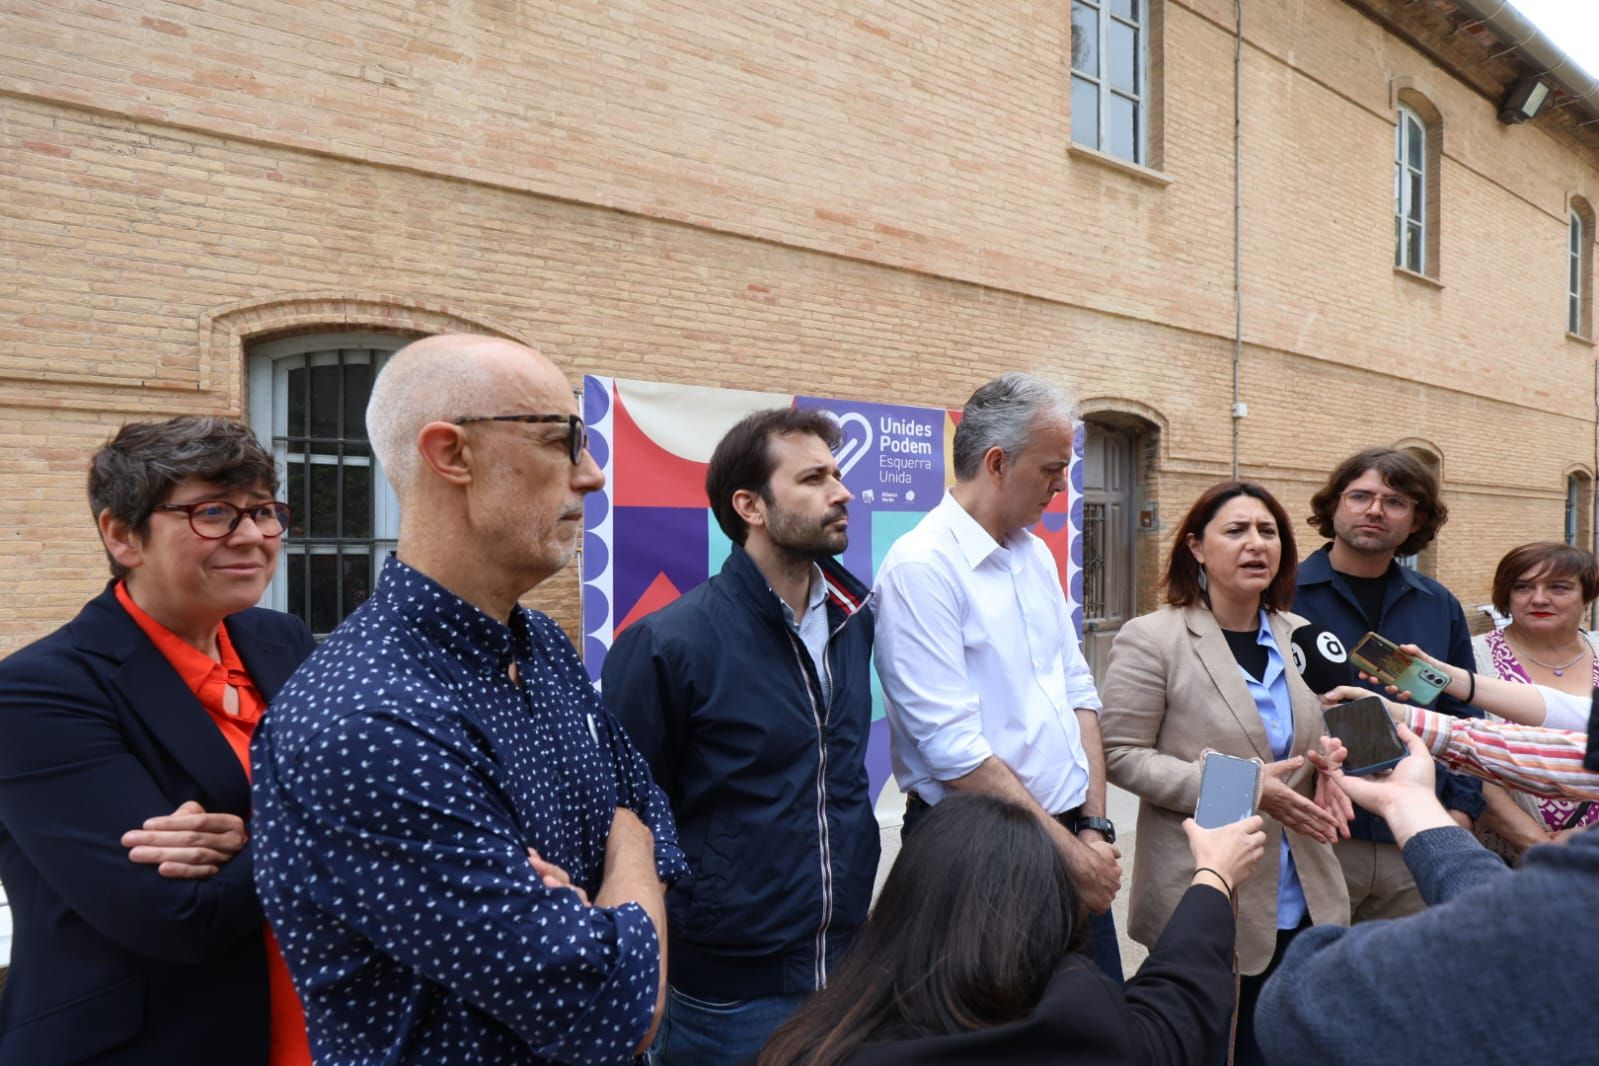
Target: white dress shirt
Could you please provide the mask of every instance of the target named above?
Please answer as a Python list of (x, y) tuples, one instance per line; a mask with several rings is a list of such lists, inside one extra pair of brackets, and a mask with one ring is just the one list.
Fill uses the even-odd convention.
[(1083, 804), (1089, 785), (1088, 766), (1075, 709), (1100, 710), (1101, 704), (1066, 610), (1056, 562), (1043, 542), (1025, 530), (1010, 533), (1000, 545), (950, 494), (891, 548), (877, 573), (876, 662), (891, 730), (891, 756), (898, 785), (934, 805), (946, 794), (944, 782), (967, 775), (992, 755), (1004, 762), (1048, 813), (1059, 814)]

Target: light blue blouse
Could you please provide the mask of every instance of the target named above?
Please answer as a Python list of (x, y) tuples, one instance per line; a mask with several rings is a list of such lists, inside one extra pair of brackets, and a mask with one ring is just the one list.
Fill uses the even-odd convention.
[[(1267, 663), (1263, 678), (1258, 680), (1239, 667), (1262, 720), (1274, 760), (1289, 758), (1294, 740), (1293, 713), (1285, 672), (1285, 660), (1275, 640), (1266, 611), (1261, 610), (1257, 642), (1267, 649)], [(1285, 828), (1281, 840), (1280, 849), (1277, 924), (1278, 929), (1296, 929), (1307, 914), (1307, 903), (1291, 854)]]

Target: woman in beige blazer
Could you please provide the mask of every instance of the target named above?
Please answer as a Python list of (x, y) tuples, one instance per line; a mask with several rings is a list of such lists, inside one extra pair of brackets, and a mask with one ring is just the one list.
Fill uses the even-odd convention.
[(1302, 757), (1325, 731), (1317, 701), (1291, 664), (1289, 633), (1304, 621), (1281, 609), (1292, 599), (1297, 554), (1287, 514), (1264, 487), (1230, 480), (1211, 487), (1195, 503), (1177, 530), (1163, 583), (1168, 606), (1125, 623), (1115, 639), (1102, 692), (1101, 728), (1110, 781), (1140, 796), (1128, 930), (1141, 943), (1153, 946), (1194, 874), (1182, 825), (1196, 807), (1204, 751), (1209, 750), (1268, 763), (1258, 806), (1269, 837), (1258, 873), (1237, 892), (1240, 988), (1237, 1062), (1260, 1062), (1251, 1026), (1255, 996), (1296, 932), (1312, 924), (1349, 924), (1346, 884), (1332, 847), (1339, 823), (1313, 801), (1314, 769)]

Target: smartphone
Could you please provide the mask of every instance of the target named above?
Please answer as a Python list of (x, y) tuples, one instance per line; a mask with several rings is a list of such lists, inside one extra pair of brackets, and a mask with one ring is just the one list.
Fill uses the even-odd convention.
[(1449, 684), (1449, 676), (1426, 662), (1404, 652), (1394, 643), (1373, 632), (1369, 632), (1349, 651), (1349, 658), (1359, 669), (1400, 690), (1409, 692), (1411, 700), (1419, 704), (1430, 704)]
[(1329, 734), (1341, 740), (1348, 752), (1342, 771), (1353, 777), (1376, 773), (1393, 768), (1407, 753), (1407, 748), (1398, 736), (1393, 722), (1381, 698), (1376, 696), (1368, 696), (1326, 709), (1323, 715)]
[(1216, 752), (1206, 752), (1203, 757), (1200, 790), (1194, 813), (1196, 823), (1203, 828), (1216, 828), (1247, 819), (1254, 814), (1260, 779), (1261, 765), (1257, 760), (1237, 758)]

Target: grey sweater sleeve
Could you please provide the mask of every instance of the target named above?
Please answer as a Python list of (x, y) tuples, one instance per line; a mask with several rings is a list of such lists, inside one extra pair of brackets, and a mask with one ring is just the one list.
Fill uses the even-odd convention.
[(1413, 836), (1404, 847), (1403, 856), (1426, 903), (1430, 906), (1449, 901), (1462, 892), (1494, 877), (1509, 874), (1509, 869), (1497, 856), (1480, 846), (1468, 830), (1457, 826), (1423, 831)]
[[(1443, 1055), (1435, 1059), (1422, 1043), (1411, 1048), (1410, 1042), (1437, 1039), (1461, 1004), (1476, 1001), (1460, 994), (1461, 983), (1443, 974), (1450, 967), (1486, 966), (1499, 973), (1503, 960), (1472, 959), (1470, 950), (1449, 950), (1448, 941), (1457, 928), (1469, 935), (1481, 927), (1448, 902), (1474, 886), (1510, 881), (1510, 873), (1500, 860), (1479, 846), (1467, 830), (1452, 826), (1419, 833), (1408, 842), (1403, 854), (1430, 908), (1418, 916), (1392, 921), (1372, 921), (1353, 927), (1319, 926), (1300, 933), (1262, 992), (1255, 1018), (1256, 1035), (1269, 1063), (1370, 1064), (1374, 1048), (1384, 1048), (1388, 1061), (1472, 1061), (1469, 1046), (1461, 1051), (1465, 1058)], [(1422, 1058), (1408, 1057), (1394, 1049), (1413, 1051)]]

